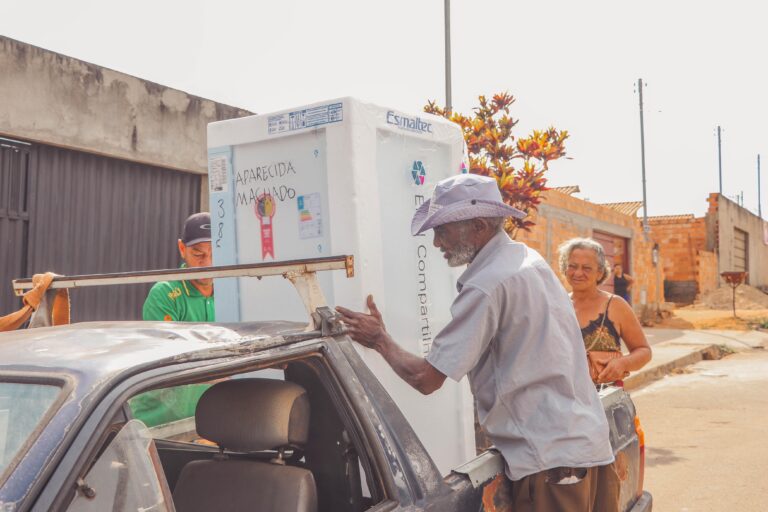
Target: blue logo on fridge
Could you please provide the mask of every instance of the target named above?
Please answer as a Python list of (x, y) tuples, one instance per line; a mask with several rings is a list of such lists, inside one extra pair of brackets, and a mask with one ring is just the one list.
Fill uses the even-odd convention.
[(423, 165), (422, 161), (414, 161), (411, 172), (414, 183), (419, 186), (424, 184), (425, 180), (426, 171)]

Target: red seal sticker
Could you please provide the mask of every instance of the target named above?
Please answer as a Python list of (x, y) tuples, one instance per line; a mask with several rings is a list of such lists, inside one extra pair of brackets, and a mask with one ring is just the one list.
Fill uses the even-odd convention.
[(255, 213), (260, 222), (260, 231), (262, 251), (262, 260), (268, 256), (275, 257), (274, 250), (274, 242), (272, 224), (272, 220), (274, 216), (276, 208), (276, 203), (273, 197), (269, 194), (263, 192), (257, 199), (255, 206)]

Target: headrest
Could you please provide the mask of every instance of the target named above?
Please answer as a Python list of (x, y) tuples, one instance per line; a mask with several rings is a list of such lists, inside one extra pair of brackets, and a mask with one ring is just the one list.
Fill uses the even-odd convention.
[(306, 442), (308, 437), (310, 408), (308, 396), (305, 389), (295, 383), (271, 379), (248, 378), (229, 380), (217, 383), (204, 392), (198, 403), (195, 415), (197, 433), (202, 437), (218, 444), (220, 448), (242, 452), (249, 452), (290, 447), (301, 448)]

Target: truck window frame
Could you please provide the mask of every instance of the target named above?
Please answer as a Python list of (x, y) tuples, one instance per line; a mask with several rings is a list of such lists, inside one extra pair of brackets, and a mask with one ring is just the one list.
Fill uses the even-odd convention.
[(328, 353), (322, 345), (337, 342), (331, 338), (316, 338), (296, 345), (263, 350), (251, 354), (175, 364), (136, 373), (108, 391), (85, 419), (83, 426), (65, 449), (64, 455), (48, 481), (34, 499), (33, 510), (56, 510), (64, 512), (69, 505), (76, 480), (87, 472), (102, 449), (109, 429), (114, 427), (111, 421), (118, 412), (122, 415), (127, 414), (125, 407), (129, 398), (147, 390), (221, 378), (266, 368), (279, 364), (298, 360), (311, 361), (315, 364), (320, 379), (331, 398), (358, 454), (364, 472), (360, 475), (366, 479), (372, 500), (371, 510), (381, 510), (397, 504), (392, 500), (393, 495), (387, 484), (386, 472), (376, 465), (377, 458), (366, 450), (374, 444), (365, 438), (365, 431), (334, 369), (336, 362), (329, 361)]

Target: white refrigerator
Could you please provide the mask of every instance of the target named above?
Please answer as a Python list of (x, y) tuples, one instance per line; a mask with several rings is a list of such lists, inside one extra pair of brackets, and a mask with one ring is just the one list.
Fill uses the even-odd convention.
[[(328, 303), (363, 311), (365, 296), (373, 294), (392, 337), (410, 352), (426, 356), (434, 337), (450, 318), (449, 308), (456, 294), (455, 283), (460, 271), (448, 267), (440, 252), (432, 244), (432, 232), (416, 237), (410, 235), (410, 222), (415, 209), (430, 196), (435, 184), (441, 179), (465, 170), (465, 147), (460, 127), (444, 119), (424, 113), (407, 113), (366, 103), (352, 98), (341, 98), (278, 112), (212, 123), (208, 127), (209, 184), (214, 265), (226, 265), (352, 254), (355, 259), (355, 277), (348, 280), (342, 271), (320, 273), (319, 280)], [(378, 354), (357, 345), (359, 352), (404, 413), (443, 474), (475, 455), (473, 404), (466, 378), (459, 383), (447, 380), (443, 388), (427, 398), (405, 384)], [(217, 321), (307, 320), (307, 313), (289, 282), (276, 278), (217, 279), (215, 289)]]

